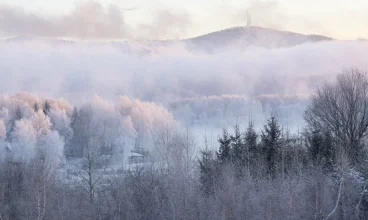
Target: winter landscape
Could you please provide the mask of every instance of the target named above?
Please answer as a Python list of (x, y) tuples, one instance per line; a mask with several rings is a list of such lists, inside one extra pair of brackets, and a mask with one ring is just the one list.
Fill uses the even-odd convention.
[(360, 0), (348, 2), (327, 0), (324, 4), (313, 0), (306, 6), (303, 0), (268, 1), (234, 1), (206, 0), (202, 2), (175, 0), (142, 0), (137, 3), (117, 0), (77, 1), (36, 0), (32, 3), (24, 0), (0, 0), (0, 220), (118, 220), (122, 219), (143, 220), (233, 220), (237, 219), (264, 220), (309, 219), (368, 219), (368, 61), (367, 2)]

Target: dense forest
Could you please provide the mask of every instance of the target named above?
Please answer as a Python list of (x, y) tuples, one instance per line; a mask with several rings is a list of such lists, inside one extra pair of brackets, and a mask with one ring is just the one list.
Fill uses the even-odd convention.
[[(98, 220), (131, 219), (206, 219), (211, 220), (224, 219), (281, 219), (368, 219), (368, 213), (368, 158), (366, 141), (368, 129), (368, 76), (363, 70), (349, 69), (338, 75), (335, 81), (323, 84), (311, 95), (308, 107), (303, 113), (306, 125), (298, 131), (291, 131), (280, 123), (276, 113), (269, 116), (262, 129), (255, 128), (254, 121), (236, 122), (231, 130), (223, 129), (214, 150), (205, 136), (202, 143), (197, 143), (191, 130), (181, 128), (170, 113), (161, 106), (122, 97), (114, 106), (97, 98), (81, 106), (73, 107), (62, 100), (38, 98), (24, 92), (12, 97), (0, 96), (0, 220), (46, 219), (71, 220), (94, 219)], [(249, 124), (245, 130), (241, 129), (240, 123)]]

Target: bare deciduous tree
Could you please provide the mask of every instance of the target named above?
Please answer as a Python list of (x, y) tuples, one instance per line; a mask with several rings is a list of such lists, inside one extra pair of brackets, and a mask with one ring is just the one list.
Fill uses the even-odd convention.
[(325, 84), (319, 88), (317, 90), (312, 96), (312, 100), (311, 104), (307, 110), (305, 116), (306, 121), (312, 126), (332, 131), (333, 135), (341, 142), (341, 145), (348, 154), (348, 155), (352, 163), (358, 160), (357, 156), (362, 152), (362, 146), (361, 139), (367, 135), (368, 121), (368, 80), (367, 73), (356, 69), (351, 69), (345, 71), (337, 77), (337, 82), (334, 84)]
[(107, 162), (107, 158), (102, 156), (102, 147), (101, 138), (99, 137), (99, 133), (98, 124), (94, 123), (94, 111), (90, 105), (81, 109), (79, 118), (78, 119), (79, 131), (78, 136), (78, 140), (82, 149), (83, 155), (82, 160), (77, 162), (75, 165), (78, 171), (77, 172), (78, 176), (82, 178), (82, 185), (88, 194), (90, 202), (93, 204), (95, 201), (95, 188), (101, 179), (103, 175), (102, 168), (106, 168)]

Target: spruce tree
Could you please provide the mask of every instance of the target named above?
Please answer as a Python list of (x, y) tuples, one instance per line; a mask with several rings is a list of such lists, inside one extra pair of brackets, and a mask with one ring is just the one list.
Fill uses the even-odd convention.
[(18, 105), (15, 110), (13, 118), (10, 121), (10, 128), (8, 132), (6, 134), (6, 140), (9, 142), (13, 141), (12, 140), (12, 134), (15, 128), (16, 121), (17, 121), (21, 120), (24, 116), (22, 111), (20, 107)]
[(76, 123), (77, 119), (79, 115), (78, 109), (75, 107), (74, 106), (73, 112), (71, 118), (71, 126), (74, 130)]
[(244, 160), (245, 162), (245, 158), (244, 157), (246, 153), (245, 148), (243, 143), (241, 134), (240, 130), (239, 125), (237, 122), (234, 127), (234, 135), (231, 135), (231, 143), (232, 157), (233, 161), (232, 162), (236, 163), (236, 165), (240, 166), (244, 166), (245, 165)]
[(213, 159), (213, 152), (208, 149), (208, 145), (207, 138), (205, 138), (205, 150), (201, 151), (201, 159), (199, 160), (200, 172), (200, 180), (202, 191), (207, 195), (212, 194), (214, 191), (215, 185), (215, 181), (216, 181), (219, 174), (218, 170), (217, 169), (217, 163), (215, 159), (214, 157)]
[(35, 102), (33, 106), (34, 111), (37, 112), (38, 112), (39, 108), (39, 106), (37, 102)]
[(306, 136), (308, 151), (309, 156), (314, 166), (320, 166), (325, 170), (331, 170), (334, 166), (336, 150), (333, 144), (333, 138), (330, 132), (328, 131), (320, 131), (322, 130), (316, 128), (312, 128), (311, 131), (307, 132)]
[(201, 151), (201, 159), (199, 160), (200, 170), (200, 180), (203, 192), (206, 194), (210, 194), (214, 191), (215, 179), (216, 172), (215, 165), (215, 161), (212, 156), (212, 152), (206, 149), (207, 150)]
[(330, 131), (325, 131), (323, 134), (324, 139), (323, 140), (323, 144), (324, 148), (323, 149), (324, 165), (324, 169), (328, 171), (331, 171), (335, 165), (336, 161), (336, 147), (334, 144), (334, 139)]
[(48, 115), (49, 111), (50, 113), (51, 106), (47, 100), (46, 100), (43, 106), (43, 111), (45, 115)]
[(223, 129), (222, 137), (219, 138), (218, 141), (220, 144), (219, 151), (217, 154), (218, 160), (223, 163), (229, 163), (231, 160), (232, 155), (231, 146), (231, 138), (229, 135), (227, 130), (225, 129)]
[(23, 117), (24, 116), (22, 111), (20, 107), (18, 105), (15, 111), (14, 120), (14, 121), (18, 121), (22, 119)]
[(83, 150), (79, 141), (79, 135), (81, 131), (80, 132), (78, 121), (79, 116), (79, 112), (77, 108), (75, 106), (71, 117), (71, 121), (70, 125), (73, 131), (73, 135), (71, 139), (67, 144), (66, 155), (69, 157), (81, 157), (82, 155)]
[(244, 140), (245, 154), (243, 158), (246, 159), (242, 162), (247, 164), (248, 169), (255, 166), (257, 159), (258, 161), (259, 154), (259, 150), (257, 144), (258, 135), (257, 134), (254, 128), (254, 125), (252, 121), (250, 121), (247, 129), (244, 136)]
[(268, 174), (269, 173), (273, 178), (276, 175), (277, 163), (279, 159), (281, 146), (282, 142), (282, 130), (277, 120), (274, 116), (272, 116), (264, 127), (264, 129), (261, 134), (262, 146), (262, 150), (261, 152), (265, 159)]
[(236, 173), (236, 176), (239, 180), (243, 175), (244, 169), (246, 164), (245, 163), (245, 158), (246, 152), (242, 137), (238, 123), (236, 123), (234, 127), (234, 135), (231, 135), (231, 151), (232, 153), (231, 162), (235, 169)]
[(313, 163), (313, 165), (318, 166), (321, 162), (322, 158), (323, 142), (324, 142), (322, 133), (317, 129), (313, 129), (308, 135), (307, 139), (308, 149), (309, 156)]

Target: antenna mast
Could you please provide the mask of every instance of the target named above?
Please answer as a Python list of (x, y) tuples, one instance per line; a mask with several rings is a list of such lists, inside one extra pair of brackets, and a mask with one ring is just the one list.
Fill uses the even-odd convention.
[(251, 17), (248, 11), (247, 12), (247, 27), (251, 27)]

